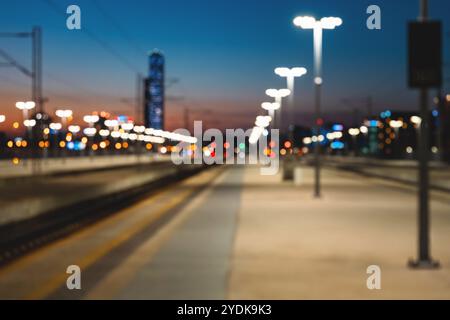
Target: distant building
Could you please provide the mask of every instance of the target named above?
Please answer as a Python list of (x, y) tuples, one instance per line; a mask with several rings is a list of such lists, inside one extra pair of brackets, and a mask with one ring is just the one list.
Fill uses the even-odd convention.
[(145, 95), (144, 118), (146, 126), (156, 129), (164, 130), (164, 100), (165, 59), (161, 52), (157, 51), (153, 51), (149, 57), (149, 75), (145, 82)]
[[(398, 112), (394, 111), (386, 111), (381, 113), (379, 120), (380, 124), (378, 128), (378, 141), (379, 155), (383, 158), (392, 158), (396, 159), (409, 158), (417, 158), (418, 146), (418, 135), (419, 131), (411, 120), (411, 117), (420, 115), (416, 112), (408, 112), (402, 111)], [(434, 158), (438, 151), (437, 142), (437, 114), (435, 110), (430, 112), (430, 124), (429, 143), (432, 154), (432, 158)], [(400, 121), (404, 124), (399, 128), (392, 128), (390, 124), (391, 120)]]

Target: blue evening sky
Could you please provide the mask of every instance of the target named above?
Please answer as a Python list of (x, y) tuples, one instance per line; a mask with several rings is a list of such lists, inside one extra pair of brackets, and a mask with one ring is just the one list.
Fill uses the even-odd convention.
[[(285, 87), (284, 81), (273, 74), (274, 66), (305, 66), (311, 73), (296, 82), (297, 109), (304, 113), (310, 113), (313, 107), (312, 64), (312, 32), (295, 28), (291, 22), (296, 15), (341, 16), (345, 24), (338, 29), (324, 32), (324, 111), (348, 113), (351, 107), (343, 103), (343, 99), (351, 100), (352, 106), (363, 106), (363, 98), (372, 95), (375, 109), (417, 109), (416, 93), (406, 87), (406, 22), (418, 16), (418, 0), (198, 0), (130, 0), (126, 1), (88, 0), (42, 0), (12, 1), (0, 0), (0, 31), (28, 31), (34, 25), (42, 25), (44, 33), (44, 90), (49, 99), (48, 107), (51, 111), (64, 103), (80, 113), (103, 109), (119, 113), (131, 113), (137, 72), (146, 73), (147, 63), (146, 52), (154, 48), (160, 48), (166, 56), (168, 80), (180, 79), (167, 90), (169, 98), (167, 104), (169, 125), (176, 126), (181, 124), (183, 106), (200, 110), (209, 109), (229, 127), (248, 124), (259, 109), (259, 104), (267, 99), (263, 92), (270, 87)], [(12, 68), (0, 68), (0, 109), (5, 110), (20, 97), (29, 95), (29, 80)], [(0, 46), (26, 66), (30, 65), (30, 46), (27, 40), (0, 38)], [(443, 20), (445, 34), (445, 62), (449, 60), (448, 43), (450, 0), (430, 0), (430, 17)], [(70, 4), (80, 5), (82, 12), (82, 31), (68, 31), (65, 26), (65, 8)], [(371, 31), (366, 28), (366, 8), (373, 3), (382, 8), (382, 31)], [(91, 38), (100, 39), (107, 49)]]

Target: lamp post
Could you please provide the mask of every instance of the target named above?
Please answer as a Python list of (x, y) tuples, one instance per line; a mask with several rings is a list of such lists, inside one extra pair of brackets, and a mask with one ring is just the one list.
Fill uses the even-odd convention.
[[(35, 102), (31, 101), (26, 102), (18, 101), (20, 102), (16, 102), (16, 108), (22, 111), (23, 113), (23, 121), (28, 120), (29, 116), (29, 111), (35, 108), (36, 105)], [(27, 131), (30, 136), (31, 137), (31, 128), (33, 127), (27, 127)], [(30, 140), (31, 142), (31, 138), (30, 137)]]
[[(4, 123), (6, 120), (6, 116), (4, 115), (0, 115), (0, 123)], [(1, 153), (1, 148), (0, 151)]]
[(288, 99), (288, 117), (293, 120), (294, 112), (294, 96), (295, 78), (297, 78), (301, 77), (307, 73), (307, 69), (302, 67), (287, 68), (285, 67), (279, 67), (274, 70), (275, 74), (281, 77), (286, 78), (287, 83), (287, 87), (291, 92)]
[(261, 104), (261, 106), (264, 110), (268, 111), (269, 116), (273, 119), (274, 119), (275, 115), (275, 111), (277, 110), (281, 107), (279, 103), (275, 102), (265, 102)]
[[(84, 122), (86, 122), (89, 126), (89, 128), (85, 128), (84, 130), (84, 134), (90, 139), (94, 137), (96, 133), (96, 130), (93, 125), (99, 121), (99, 116), (97, 115), (85, 115), (83, 118)], [(92, 148), (89, 148), (89, 154), (92, 158), (93, 155), (93, 152)]]
[(353, 149), (353, 154), (356, 158), (357, 154), (357, 138), (360, 134), (361, 133), (360, 129), (356, 128), (350, 128), (348, 131), (349, 135), (352, 137)]
[[(434, 269), (439, 267), (439, 262), (432, 259), (430, 252), (430, 220), (429, 211), (430, 207), (429, 200), (429, 169), (428, 165), (429, 157), (429, 124), (430, 122), (428, 108), (428, 98), (429, 94), (427, 85), (420, 88), (420, 118), (421, 118), (418, 155), (418, 164), (419, 168), (418, 177), (418, 189), (419, 187), (418, 197), (418, 256), (416, 260), (409, 260), (409, 266), (413, 268), (426, 269)], [(419, 22), (427, 23), (429, 18), (428, 13), (428, 0), (420, 0), (420, 11)]]
[(402, 120), (391, 120), (390, 122), (389, 120), (389, 125), (393, 130), (394, 128), (396, 142), (397, 150), (398, 150), (400, 145), (399, 142), (400, 142), (399, 137), (399, 129), (403, 127), (404, 123)]
[(389, 120), (389, 125), (393, 130), (394, 128), (395, 133), (398, 139), (399, 129), (403, 127), (404, 123), (402, 120), (391, 120), (390, 122)]
[[(324, 29), (332, 30), (341, 25), (342, 25), (342, 19), (335, 17), (327, 17), (317, 20), (313, 17), (304, 16), (300, 16), (295, 18), (293, 22), (295, 26), (299, 27), (302, 29), (313, 29), (314, 49), (314, 68), (315, 76), (314, 81), (316, 89), (316, 105), (315, 109), (316, 116), (315, 127), (316, 135), (319, 136), (322, 123), (320, 105), (322, 78), (321, 66), (322, 60), (322, 38)], [(315, 143), (315, 197), (319, 198), (321, 194), (320, 187), (320, 143)]]
[(80, 126), (76, 125), (71, 125), (68, 127), (68, 131), (72, 133), (74, 135), (75, 135), (81, 131), (81, 130)]
[[(73, 113), (73, 111), (69, 109), (57, 109), (55, 113), (57, 117), (61, 118), (62, 126), (63, 129), (67, 131), (67, 122), (68, 118), (72, 117)], [(66, 151), (64, 148), (64, 151), (62, 153), (63, 158), (63, 162), (65, 162)], [(66, 132), (63, 132), (63, 136), (66, 136)]]
[(87, 115), (83, 117), (84, 122), (85, 122), (90, 126), (88, 127), (93, 127), (95, 123), (99, 121), (99, 116), (95, 115)]
[(28, 116), (29, 110), (34, 109), (36, 105), (35, 102), (31, 101), (24, 102), (21, 101), (17, 102), (16, 103), (16, 108), (23, 111), (23, 120), (27, 120), (28, 118)]
[(62, 110), (64, 109), (59, 109), (58, 111), (57, 109), (55, 113), (57, 117), (61, 118), (63, 128), (66, 128), (67, 126), (67, 119), (71, 117), (73, 115), (73, 111), (68, 109)]
[(419, 141), (421, 132), (421, 128), (422, 118), (418, 116), (412, 116), (410, 119), (411, 122), (414, 126), (416, 133), (416, 150), (420, 149), (419, 148)]
[[(33, 152), (33, 143), (32, 130), (33, 126), (31, 124), (33, 123), (28, 121), (29, 119), (29, 111), (35, 108), (36, 105), (34, 101), (29, 101), (25, 102), (19, 101), (20, 102), (16, 102), (16, 108), (22, 111), (23, 115), (24, 126), (26, 127), (26, 131), (30, 141), (31, 155)], [(34, 174), (36, 170), (35, 171), (35, 166), (31, 163), (32, 169), (32, 174)], [(34, 121), (34, 125), (36, 124)], [(32, 158), (32, 156), (29, 157)]]
[(273, 116), (271, 115), (274, 120), (275, 127), (276, 126), (279, 130), (281, 127), (281, 115), (282, 99), (289, 96), (292, 92), (288, 89), (267, 89), (265, 93), (266, 93), (266, 95), (275, 99), (275, 104), (276, 102), (279, 106), (278, 110), (280, 110), (280, 111), (277, 116), (276, 117), (274, 112)]

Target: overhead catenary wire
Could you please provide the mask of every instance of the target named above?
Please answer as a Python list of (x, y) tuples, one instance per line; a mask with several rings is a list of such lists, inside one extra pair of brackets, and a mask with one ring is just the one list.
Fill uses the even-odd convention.
[[(138, 68), (133, 65), (110, 45), (105, 41), (100, 38), (87, 28), (83, 27), (80, 31), (87, 35), (89, 38), (95, 42), (106, 51), (116, 58), (117, 60), (121, 62), (123, 66), (127, 67), (130, 70), (136, 73), (140, 72)], [(57, 13), (61, 15), (65, 16), (65, 10), (63, 9), (52, 0), (40, 0), (47, 4)]]
[(91, 2), (94, 6), (112, 26), (114, 26), (121, 36), (128, 44), (131, 47), (140, 55), (141, 55), (145, 56), (147, 53), (130, 35), (112, 15), (106, 11), (104, 7), (96, 0), (91, 0)]

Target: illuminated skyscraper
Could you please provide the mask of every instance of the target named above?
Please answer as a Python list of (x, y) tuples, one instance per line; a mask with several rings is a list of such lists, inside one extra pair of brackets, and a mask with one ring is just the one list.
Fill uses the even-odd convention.
[(153, 51), (149, 57), (149, 75), (145, 83), (145, 112), (144, 117), (146, 126), (157, 129), (164, 130), (164, 66), (165, 64), (164, 57), (160, 51)]

